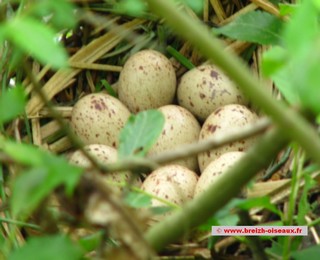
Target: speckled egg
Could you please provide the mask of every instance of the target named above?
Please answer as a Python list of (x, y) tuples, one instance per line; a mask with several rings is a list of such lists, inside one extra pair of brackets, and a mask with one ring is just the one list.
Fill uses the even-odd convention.
[[(189, 111), (182, 107), (175, 105), (167, 105), (157, 109), (165, 116), (165, 123), (162, 132), (154, 146), (149, 150), (149, 155), (154, 155), (166, 151), (173, 150), (185, 144), (196, 143), (198, 140), (201, 127), (196, 119)], [(174, 162), (175, 163), (186, 167), (193, 171), (198, 171), (198, 166), (197, 157), (193, 156), (185, 159)]]
[[(84, 149), (90, 153), (93, 157), (101, 163), (105, 164), (112, 163), (116, 162), (118, 157), (116, 148), (111, 147), (106, 145), (98, 144), (92, 144), (84, 147)], [(92, 167), (92, 165), (88, 158), (79, 150), (77, 150), (70, 156), (69, 161), (71, 163), (77, 165), (81, 167), (88, 168)], [(119, 182), (127, 182), (130, 178), (130, 172), (116, 172), (112, 173), (108, 173), (105, 179), (106, 181)], [(136, 186), (140, 186), (142, 181), (138, 178), (132, 183)]]
[[(236, 104), (232, 104), (220, 107), (213, 112), (207, 119), (204, 123), (200, 132), (199, 140), (204, 140), (209, 138), (213, 136), (223, 134), (227, 136), (229, 131), (249, 125), (253, 123), (258, 119), (257, 115), (246, 107), (242, 105)], [(201, 173), (210, 162), (216, 159), (221, 155), (227, 152), (234, 151), (244, 151), (248, 149), (255, 142), (255, 138), (249, 138), (249, 139), (237, 141), (221, 147), (209, 151), (198, 155), (198, 160)]]
[(131, 56), (124, 65), (119, 77), (118, 88), (119, 99), (128, 107), (131, 112), (135, 113), (144, 110), (157, 108), (171, 103), (174, 97), (176, 88), (176, 77), (174, 68), (168, 58), (159, 52), (152, 50), (145, 50), (138, 52)]
[(90, 94), (80, 99), (73, 108), (71, 119), (71, 126), (75, 134), (86, 144), (105, 144), (114, 147), (118, 146), (119, 133), (125, 124), (130, 114), (129, 110), (117, 99), (105, 93), (93, 93), (95, 94)]
[(213, 65), (208, 64), (206, 65), (202, 65), (187, 72), (183, 75), (178, 86), (177, 93), (178, 101), (179, 105), (183, 106), (195, 115), (200, 121), (204, 121), (215, 109), (221, 106), (234, 103), (243, 104), (248, 104), (244, 96), (239, 89), (223, 72)]
[[(149, 174), (143, 183), (141, 189), (151, 194), (175, 204), (182, 205), (186, 202), (192, 199), (198, 178), (197, 174), (183, 166), (173, 164), (171, 165), (163, 166)], [(163, 206), (163, 203), (153, 198), (152, 202), (152, 206)]]
[(194, 196), (198, 196), (199, 194), (203, 193), (203, 191), (207, 190), (210, 185), (216, 181), (219, 176), (225, 172), (237, 162), (245, 153), (243, 152), (236, 151), (234, 152), (228, 152), (223, 154), (215, 160), (209, 163), (208, 165), (201, 174), (197, 183), (195, 190)]

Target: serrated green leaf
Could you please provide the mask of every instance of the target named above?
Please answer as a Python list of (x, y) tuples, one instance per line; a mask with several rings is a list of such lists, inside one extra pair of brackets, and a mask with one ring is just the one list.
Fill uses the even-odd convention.
[(26, 102), (26, 97), (24, 91), (22, 87), (15, 87), (17, 88), (10, 89), (3, 93), (0, 97), (0, 124), (6, 123), (7, 122), (22, 114), (24, 111), (25, 106)]
[(56, 235), (54, 236), (49, 236), (33, 237), (29, 239), (25, 245), (17, 250), (13, 251), (9, 256), (8, 260), (33, 260), (37, 259), (56, 260), (68, 260), (72, 259), (74, 260), (81, 259), (83, 255), (81, 248), (73, 243), (68, 237), (61, 235)]
[(140, 112), (136, 115), (131, 115), (128, 120), (121, 132), (120, 135), (119, 150), (118, 148), (119, 158), (121, 159), (132, 156), (145, 156), (148, 151), (156, 141), (162, 131), (164, 124), (165, 120), (163, 114), (157, 110), (148, 110)]
[(281, 42), (282, 38), (281, 33), (283, 22), (277, 17), (266, 12), (260, 11), (253, 11), (242, 15), (233, 21), (226, 25), (217, 29), (213, 29), (214, 33), (221, 34), (234, 39), (256, 43), (269, 45), (270, 44), (277, 44)]
[(12, 19), (7, 21), (3, 26), (5, 33), (5, 37), (9, 40), (16, 46), (21, 49), (27, 54), (32, 56), (43, 64), (47, 64), (51, 65), (54, 69), (58, 69), (67, 65), (67, 53), (63, 47), (56, 40), (56, 36), (54, 31), (50, 27), (31, 17), (25, 16), (17, 16)]

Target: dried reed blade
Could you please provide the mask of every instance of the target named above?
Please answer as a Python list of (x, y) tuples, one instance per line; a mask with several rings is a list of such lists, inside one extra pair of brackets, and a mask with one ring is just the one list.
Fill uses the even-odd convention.
[[(119, 34), (114, 31), (116, 30), (111, 30), (111, 31), (89, 43), (89, 44), (81, 49), (69, 59), (72, 62), (81, 62), (92, 63), (99, 59), (106, 53), (116, 46), (120, 41), (124, 39), (125, 35), (124, 33)], [(61, 69), (54, 74), (50, 79), (43, 87), (42, 89), (49, 99), (53, 98), (55, 95), (66, 88), (68, 82), (82, 70), (80, 69), (73, 69)], [(37, 96), (33, 96), (30, 100), (27, 105), (26, 111), (28, 116), (36, 114), (44, 105), (40, 98)], [(141, 20), (136, 19), (117, 27), (117, 30), (122, 31), (131, 30), (144, 22)]]

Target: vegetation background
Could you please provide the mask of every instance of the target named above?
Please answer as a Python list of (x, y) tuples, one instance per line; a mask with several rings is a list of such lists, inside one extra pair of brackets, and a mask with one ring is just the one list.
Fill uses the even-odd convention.
[[(223, 1), (219, 0), (178, 1), (134, 0), (111, 1), (85, 0), (2, 0), (0, 4), (0, 81), (1, 85), (0, 106), (0, 257), (4, 259), (72, 259), (95, 258), (118, 259), (208, 259), (212, 258), (233, 259), (319, 259), (319, 184), (320, 142), (318, 128), (320, 109), (320, 82), (319, 63), (320, 57), (319, 0), (290, 1), (246, 0)], [(112, 86), (116, 83), (121, 67), (129, 56), (138, 51), (147, 48), (161, 51), (173, 60), (178, 76), (207, 60), (213, 61), (233, 79), (248, 97), (255, 108), (270, 119), (267, 123), (268, 130), (242, 160), (233, 167), (202, 196), (192, 201), (161, 222), (144, 231), (144, 220), (138, 212), (150, 205), (151, 197), (138, 190), (130, 190), (123, 198), (114, 196), (108, 187), (101, 184), (101, 175), (86, 176), (82, 169), (69, 165), (63, 153), (71, 148), (82, 149), (82, 145), (69, 129), (68, 122), (72, 107), (82, 94), (104, 90), (115, 96)], [(173, 151), (154, 161), (145, 156), (146, 150), (135, 156), (133, 151), (154, 141), (161, 128), (161, 116), (148, 111), (132, 117), (122, 134), (123, 160), (111, 165), (95, 165), (101, 172), (128, 169), (135, 171), (177, 158), (179, 154)], [(211, 225), (235, 225), (239, 223), (251, 225), (308, 225), (309, 237), (254, 237), (218, 238), (208, 235)], [(112, 208), (113, 221), (97, 225), (84, 216), (89, 196), (99, 193), (104, 203)], [(256, 198), (235, 199), (241, 190), (262, 168), (267, 168), (265, 180), (258, 189), (272, 189)], [(132, 128), (136, 131), (154, 131), (154, 136), (147, 140), (135, 140), (136, 144), (130, 143)], [(226, 136), (224, 142), (249, 134), (241, 133), (237, 136)], [(195, 144), (192, 149), (207, 149)], [(56, 203), (56, 196), (64, 203)], [(156, 121), (160, 127), (153, 127)]]

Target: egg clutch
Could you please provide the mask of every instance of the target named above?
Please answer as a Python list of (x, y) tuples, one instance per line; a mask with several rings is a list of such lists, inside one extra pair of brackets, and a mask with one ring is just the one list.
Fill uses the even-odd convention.
[[(119, 134), (131, 114), (150, 109), (157, 109), (164, 115), (165, 123), (162, 131), (153, 147), (148, 151), (148, 155), (156, 155), (162, 152), (173, 150), (186, 144), (194, 143), (211, 138), (222, 133), (227, 135), (229, 131), (255, 123), (258, 118), (257, 114), (248, 108), (248, 102), (237, 86), (218, 68), (213, 64), (204, 64), (189, 70), (178, 80), (173, 66), (170, 60), (161, 53), (153, 50), (143, 50), (131, 56), (124, 65), (115, 88), (118, 98), (103, 92), (89, 94), (79, 99), (73, 108), (71, 120), (71, 126), (74, 132), (83, 142), (87, 151), (98, 160), (104, 163), (117, 162), (117, 150), (119, 143)], [(228, 144), (213, 150), (173, 162), (145, 175), (142, 179), (136, 178), (132, 184), (153, 197), (152, 206), (167, 205), (173, 205), (180, 206), (204, 191), (213, 182), (239, 159), (254, 142), (254, 137)], [(75, 151), (70, 158), (71, 163), (90, 169), (90, 163), (80, 151)], [(106, 182), (110, 181), (122, 183), (130, 180), (130, 172), (112, 173), (106, 176)]]

